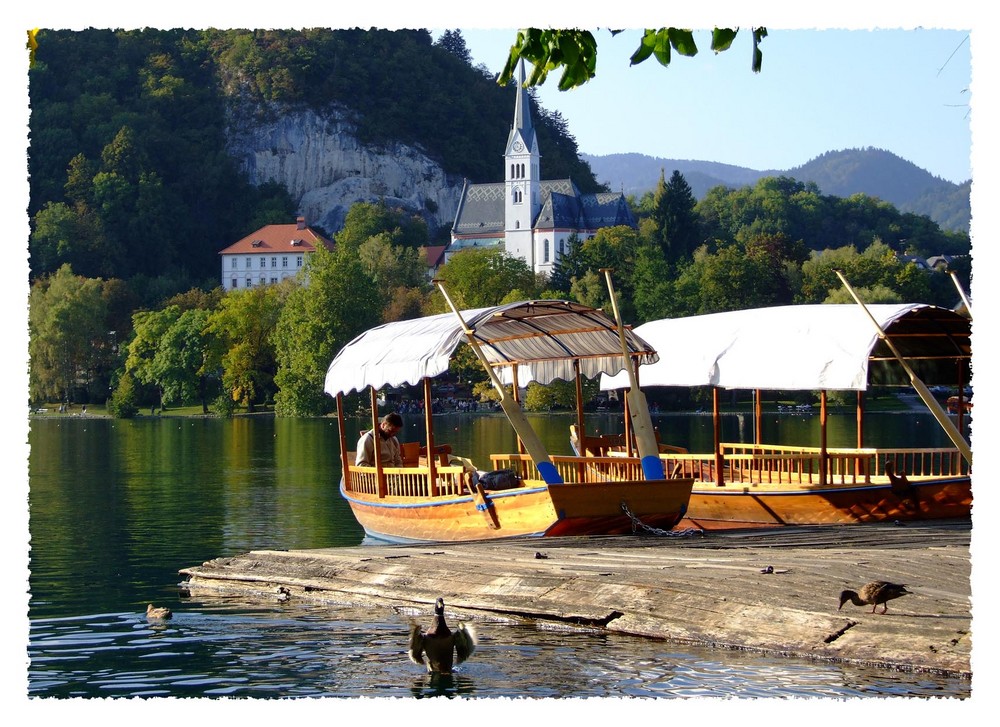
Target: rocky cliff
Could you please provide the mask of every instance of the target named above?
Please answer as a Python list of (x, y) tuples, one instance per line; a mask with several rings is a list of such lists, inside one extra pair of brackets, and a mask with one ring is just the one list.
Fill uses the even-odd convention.
[(270, 107), (265, 109), (239, 106), (229, 112), (226, 147), (255, 185), (272, 181), (282, 184), (298, 203), (298, 214), (332, 234), (341, 228), (348, 210), (355, 202), (384, 200), (390, 206), (398, 206), (419, 214), (426, 220), (432, 235), (441, 227), (450, 229), (461, 196), (463, 179), (448, 174), (420, 150), (400, 143), (393, 143), (378, 147), (364, 145), (355, 137), (355, 127), (344, 110), (333, 108), (319, 113), (307, 108)]

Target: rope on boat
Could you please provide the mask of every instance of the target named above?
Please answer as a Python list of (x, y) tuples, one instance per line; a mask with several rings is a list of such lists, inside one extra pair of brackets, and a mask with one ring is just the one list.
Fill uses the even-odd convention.
[(633, 513), (629, 509), (626, 502), (622, 501), (621, 506), (622, 510), (631, 520), (633, 534), (637, 533), (640, 529), (651, 534), (663, 536), (680, 537), (695, 535), (704, 535), (704, 530), (699, 528), (687, 528), (679, 530), (666, 530), (650, 526), (644, 523)]

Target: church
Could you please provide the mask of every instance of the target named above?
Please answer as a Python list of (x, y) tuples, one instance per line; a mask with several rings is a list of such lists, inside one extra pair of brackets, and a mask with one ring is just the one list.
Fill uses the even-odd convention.
[(622, 225), (637, 227), (637, 223), (622, 193), (581, 194), (571, 179), (545, 180), (541, 178), (539, 149), (531, 117), (528, 93), (524, 86), (524, 61), (519, 64), (513, 123), (504, 152), (504, 183), (471, 184), (466, 180), (453, 225), (450, 243), (444, 255), (445, 262), (453, 254), (466, 248), (500, 246), (510, 255), (522, 258), (537, 273), (551, 274), (559, 259), (569, 252), (569, 238), (574, 234), (582, 241), (594, 236), (600, 228)]

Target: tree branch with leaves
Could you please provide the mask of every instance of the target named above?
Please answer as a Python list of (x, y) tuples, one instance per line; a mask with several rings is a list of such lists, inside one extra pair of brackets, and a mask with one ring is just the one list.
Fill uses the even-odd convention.
[[(507, 85), (514, 76), (519, 61), (523, 59), (532, 65), (532, 69), (524, 84), (529, 87), (543, 84), (551, 71), (563, 69), (558, 88), (563, 91), (583, 85), (596, 75), (597, 41), (592, 31), (577, 29), (549, 29), (529, 28), (519, 30), (504, 67), (498, 78), (498, 84)], [(630, 65), (636, 65), (653, 56), (664, 68), (670, 64), (674, 52), (687, 57), (694, 57), (699, 52), (692, 30), (675, 28), (645, 29), (639, 45), (630, 58)], [(711, 49), (718, 54), (729, 49), (737, 36), (739, 29), (715, 28), (711, 31)], [(762, 65), (761, 41), (768, 35), (765, 27), (751, 28), (753, 46), (751, 67), (754, 73), (760, 72)], [(618, 35), (622, 30), (609, 30), (612, 36)]]

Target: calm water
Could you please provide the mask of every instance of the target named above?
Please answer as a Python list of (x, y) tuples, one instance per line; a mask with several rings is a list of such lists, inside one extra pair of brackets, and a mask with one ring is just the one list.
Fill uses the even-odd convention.
[[(181, 598), (178, 570), (212, 558), (262, 548), (306, 548), (359, 545), (364, 535), (336, 490), (340, 474), (337, 425), (334, 420), (215, 419), (52, 419), (31, 420), (29, 439), (30, 616), (28, 695), (39, 697), (201, 696), (274, 697), (316, 696), (423, 697), (440, 695), (468, 697), (738, 697), (970, 696), (970, 682), (693, 647), (582, 630), (554, 630), (543, 625), (477, 622), (481, 647), (453, 678), (431, 679), (402, 655), (411, 617), (426, 621), (426, 612), (365, 611), (286, 604), (261, 605)], [(512, 449), (515, 438), (500, 415), (452, 415), (435, 418), (435, 438), (480, 459), (499, 442)], [(946, 444), (930, 415), (870, 415), (866, 425), (871, 445), (905, 440), (925, 446)], [(656, 418), (664, 439), (696, 449), (711, 448), (711, 417), (667, 415)], [(817, 417), (775, 414), (765, 423), (765, 435), (804, 445), (816, 437)], [(536, 427), (553, 454), (570, 453), (566, 435), (571, 416), (536, 417)], [(833, 418), (830, 446), (854, 442), (853, 415)], [(752, 437), (752, 419), (731, 417), (725, 422), (724, 437), (730, 441)], [(161, 626), (149, 626), (143, 614), (147, 601), (173, 608), (174, 619)], [(620, 417), (589, 417), (588, 429), (620, 432)], [(422, 436), (422, 420), (407, 417), (403, 441)]]

